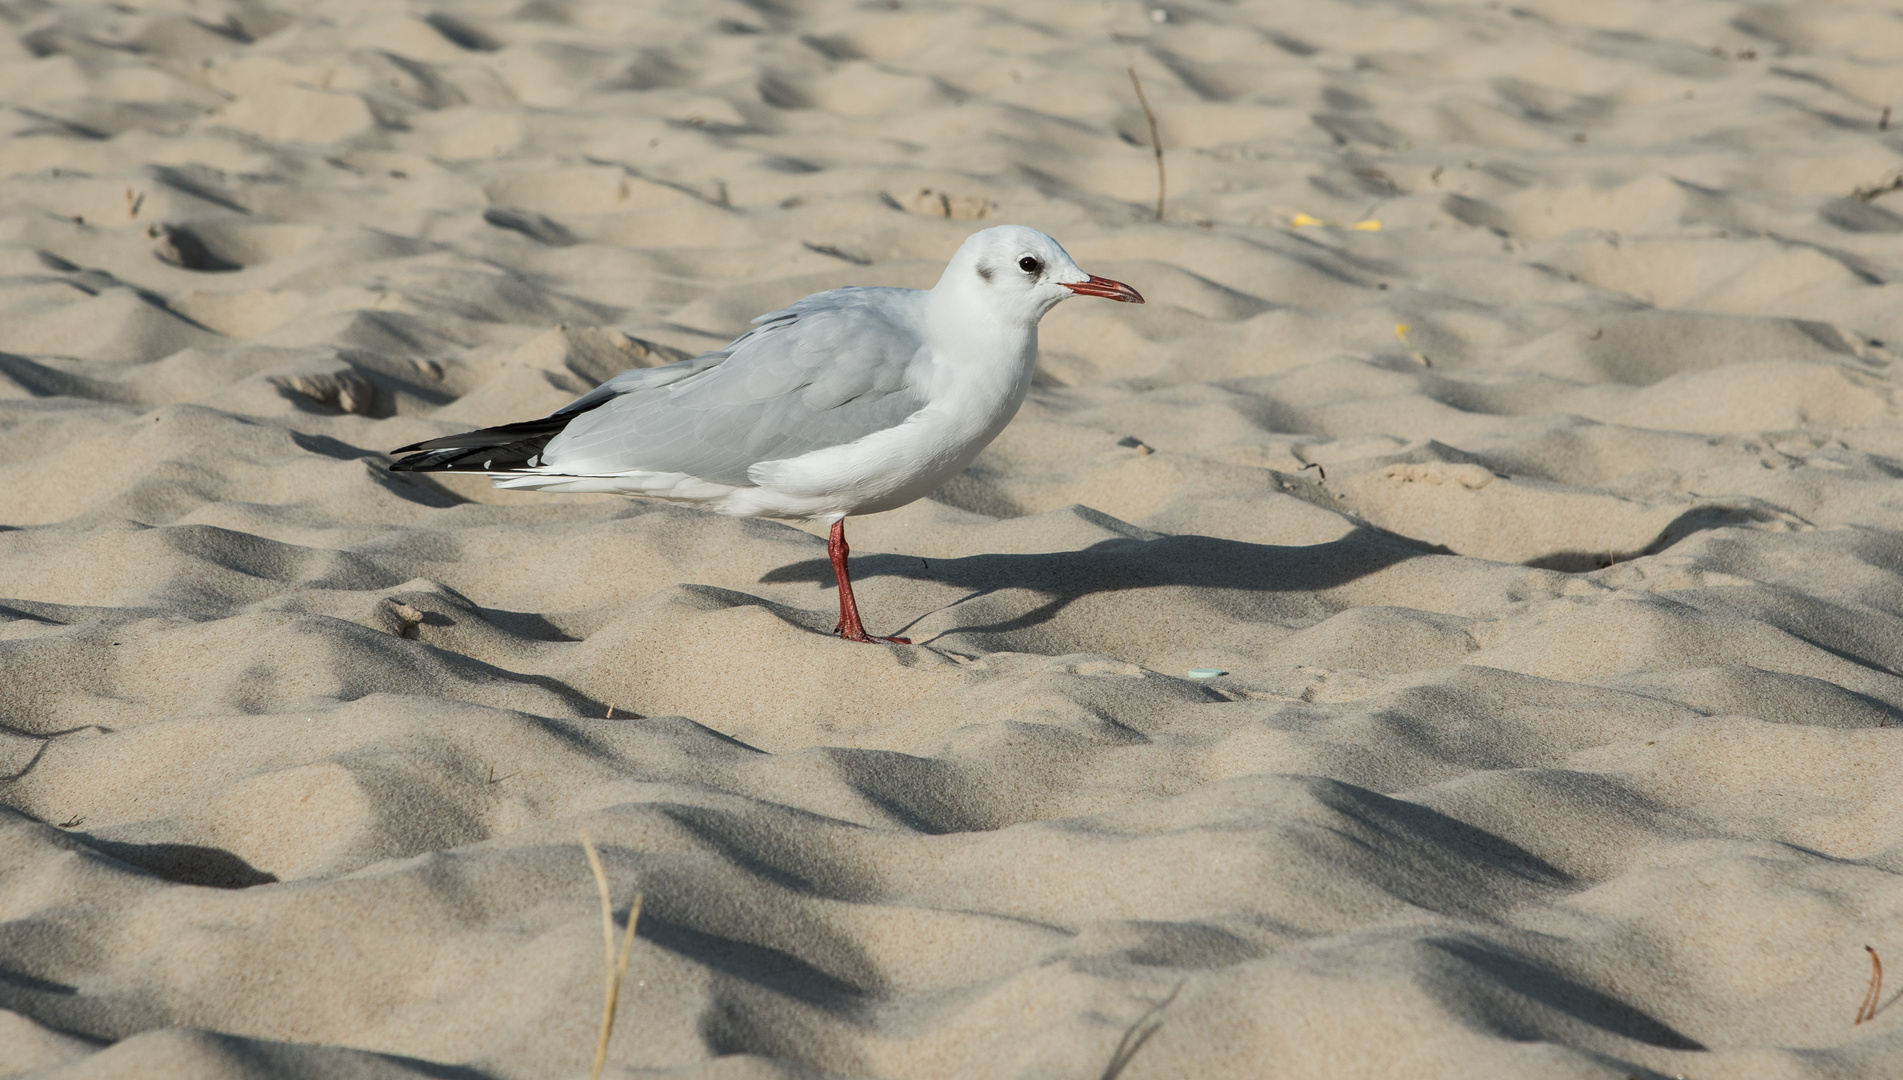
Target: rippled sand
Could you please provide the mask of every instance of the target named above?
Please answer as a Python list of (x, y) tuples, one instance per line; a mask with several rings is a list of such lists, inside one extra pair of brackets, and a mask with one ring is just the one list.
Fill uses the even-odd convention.
[[(1903, 17), (1884, 5), (1525, 0), (1521, 4), (613, 2), (55, 4), (8, 0), (0, 20), (0, 906), (0, 1070), (49, 1077), (540, 1077), (585, 1075), (600, 1007), (600, 917), (577, 827), (601, 843), (618, 905), (646, 899), (610, 1061), (622, 1074), (694, 1077), (1889, 1078), (1903, 1069), (1903, 1007), (1853, 1025), (1876, 952), (1903, 963), (1903, 440), (1895, 353), (1903, 352), (1903, 122)], [(1004, 221), (1048, 230), (1087, 268), (1141, 288), (1147, 307), (1070, 302), (1045, 320), (1040, 381), (1015, 424), (938, 497), (851, 526), (868, 624), (916, 648), (840, 643), (823, 540), (811, 530), (611, 498), (516, 493), (384, 471), (392, 446), (548, 411), (609, 374), (718, 345), (762, 311), (839, 284), (929, 285), (965, 234)], [(1168, 153), (1167, 219), (1154, 222), (1155, 165), (1126, 64), (1140, 76)]]

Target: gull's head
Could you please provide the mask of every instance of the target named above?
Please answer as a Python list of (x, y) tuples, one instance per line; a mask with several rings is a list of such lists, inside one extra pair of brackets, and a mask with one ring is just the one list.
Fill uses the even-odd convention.
[(987, 310), (1011, 319), (1033, 324), (1059, 302), (1074, 295), (1094, 296), (1132, 303), (1145, 303), (1131, 286), (1084, 272), (1052, 237), (1026, 226), (1006, 225), (975, 232), (957, 250), (935, 290), (972, 298)]

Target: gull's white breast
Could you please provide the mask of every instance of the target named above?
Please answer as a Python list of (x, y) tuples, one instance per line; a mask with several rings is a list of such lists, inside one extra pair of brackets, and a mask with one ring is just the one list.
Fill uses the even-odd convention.
[(954, 359), (934, 357), (929, 403), (896, 427), (870, 434), (853, 442), (787, 459), (760, 462), (749, 469), (760, 504), (821, 507), (786, 516), (827, 518), (895, 509), (930, 493), (964, 470), (1013, 418), (1029, 390), (1037, 346), (1034, 331), (1009, 361), (966, 365)]

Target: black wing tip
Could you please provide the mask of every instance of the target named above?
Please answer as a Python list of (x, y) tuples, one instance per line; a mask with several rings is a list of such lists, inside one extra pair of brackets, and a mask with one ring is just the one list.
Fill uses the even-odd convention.
[(464, 473), (477, 474), (518, 471), (540, 449), (539, 445), (534, 447), (502, 446), (454, 447), (428, 450), (399, 459), (389, 464), (389, 471), (455, 471), (460, 468)]
[(392, 471), (460, 471), (473, 474), (512, 472), (533, 465), (551, 437), (543, 436), (503, 443), (482, 439), (443, 447), (442, 442), (458, 442), (454, 439), (430, 440), (406, 449), (414, 451), (387, 466)]
[(457, 451), (463, 448), (448, 448), (431, 445), (444, 440), (423, 440), (388, 452), (393, 456), (410, 455), (391, 462), (388, 468), (392, 471), (426, 471), (444, 468), (461, 456)]
[(471, 473), (495, 472), (486, 466), (498, 460), (507, 467), (521, 466), (537, 454), (577, 416), (598, 407), (614, 395), (607, 395), (578, 409), (571, 405), (544, 418), (507, 424), (420, 441), (392, 451), (392, 455), (413, 454), (388, 466), (391, 471), (450, 471), (466, 459), (483, 459), (485, 468), (466, 468)]
[[(404, 458), (392, 462), (386, 467), (393, 472), (416, 471), (447, 471), (453, 468), (453, 461), (445, 461), (433, 454), (427, 453)], [(404, 451), (395, 451), (392, 453), (401, 453)]]

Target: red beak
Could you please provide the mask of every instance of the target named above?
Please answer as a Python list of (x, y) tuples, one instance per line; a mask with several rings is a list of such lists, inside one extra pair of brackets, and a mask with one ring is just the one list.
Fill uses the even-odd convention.
[(1062, 283), (1078, 295), (1101, 297), (1123, 302), (1141, 304), (1145, 303), (1144, 299), (1135, 289), (1124, 283), (1092, 275), (1085, 283)]

